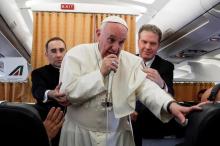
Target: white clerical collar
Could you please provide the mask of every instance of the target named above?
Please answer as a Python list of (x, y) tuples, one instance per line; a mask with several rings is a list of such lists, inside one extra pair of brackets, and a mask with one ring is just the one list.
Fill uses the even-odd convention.
[(150, 67), (153, 62), (155, 58), (154, 56), (151, 60), (145, 62), (146, 67)]

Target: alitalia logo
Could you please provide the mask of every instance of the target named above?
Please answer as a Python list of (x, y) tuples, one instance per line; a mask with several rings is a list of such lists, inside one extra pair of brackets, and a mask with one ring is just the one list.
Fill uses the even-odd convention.
[(23, 70), (24, 66), (22, 65), (18, 66), (8, 75), (11, 76), (22, 76), (23, 72)]

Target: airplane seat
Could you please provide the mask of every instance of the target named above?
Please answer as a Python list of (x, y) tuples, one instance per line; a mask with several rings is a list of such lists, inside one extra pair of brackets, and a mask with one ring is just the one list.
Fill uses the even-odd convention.
[(14, 145), (29, 146), (49, 146), (49, 140), (45, 129), (42, 121), (36, 109), (31, 105), (20, 103), (11, 103), (5, 102), (0, 104), (0, 124), (1, 128), (0, 133), (1, 140), (0, 141), (0, 145), (5, 145), (10, 146)]
[[(148, 128), (150, 128), (150, 133), (148, 129), (147, 134), (149, 135), (143, 135), (142, 144), (142, 146), (176, 146), (183, 143), (185, 134), (186, 127), (181, 125), (173, 118), (167, 123), (162, 123), (159, 119), (155, 118), (154, 119), (150, 119), (151, 121), (152, 122), (147, 124)], [(183, 101), (185, 102), (179, 102), (177, 103), (183, 106), (192, 106), (197, 104), (197, 102), (189, 102)], [(145, 117), (147, 118), (151, 118), (153, 114), (151, 112), (150, 114)], [(145, 129), (147, 129), (146, 127)]]
[(214, 146), (218, 146), (220, 145), (219, 134), (218, 134), (220, 131), (220, 103), (210, 103), (212, 104), (203, 105), (203, 110), (200, 112), (193, 112), (188, 115), (189, 122), (186, 128), (184, 140), (184, 143), (180, 146), (207, 146), (209, 145)]

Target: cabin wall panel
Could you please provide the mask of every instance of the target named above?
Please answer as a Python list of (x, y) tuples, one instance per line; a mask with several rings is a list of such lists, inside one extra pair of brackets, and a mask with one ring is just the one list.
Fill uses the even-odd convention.
[(174, 83), (174, 90), (175, 96), (174, 96), (177, 101), (198, 101), (197, 96), (198, 92), (202, 89), (207, 89), (215, 85), (213, 82), (207, 82), (191, 83), (180, 83), (176, 82), (178, 83)]

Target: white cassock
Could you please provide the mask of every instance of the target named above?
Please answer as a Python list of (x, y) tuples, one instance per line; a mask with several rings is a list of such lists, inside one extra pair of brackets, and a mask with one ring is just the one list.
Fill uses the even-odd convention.
[(61, 66), (60, 81), (62, 84), (60, 91), (66, 93), (72, 105), (68, 106), (61, 134), (59, 146), (135, 146), (132, 134), (132, 129), (128, 119), (128, 115), (135, 111), (135, 107), (136, 97), (152, 111), (157, 117), (163, 121), (167, 121), (170, 119), (170, 115), (166, 112), (167, 104), (174, 99), (153, 82), (147, 79), (146, 78), (146, 74), (141, 71), (141, 59), (138, 57), (125, 51), (121, 51), (119, 58), (119, 66), (116, 73), (114, 74), (112, 82), (112, 96), (113, 107), (107, 110), (102, 104), (107, 94), (107, 89), (109, 77), (107, 75), (104, 79), (99, 69), (101, 68), (102, 60), (98, 47), (98, 43), (92, 44), (85, 44), (77, 46), (68, 51), (65, 56)]

